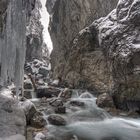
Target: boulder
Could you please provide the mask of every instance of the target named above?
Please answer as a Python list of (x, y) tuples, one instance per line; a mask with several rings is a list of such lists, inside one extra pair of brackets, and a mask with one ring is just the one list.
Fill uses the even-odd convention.
[(85, 103), (81, 101), (76, 100), (72, 100), (71, 102), (70, 100), (70, 105), (75, 106), (84, 107), (85, 105)]
[(64, 99), (67, 100), (65, 99), (70, 99), (72, 96), (73, 91), (71, 89), (67, 88), (65, 88), (59, 95), (59, 97)]
[(114, 108), (115, 107), (114, 104), (112, 97), (108, 94), (106, 93), (99, 95), (96, 101), (97, 105), (102, 108), (109, 107), (110, 108)]
[(25, 136), (24, 138), (25, 133), (26, 121), (26, 117), (24, 111), (19, 104), (15, 101), (13, 97), (12, 96), (11, 98), (9, 93), (9, 96), (5, 95), (6, 94), (9, 92), (10, 93), (10, 91), (2, 91), (2, 93), (0, 93), (0, 127), (0, 140), (1, 140), (1, 138), (5, 140), (13, 139), (16, 140), (25, 140)]
[(32, 83), (30, 79), (26, 79), (25, 81), (24, 79), (24, 89), (33, 89), (33, 87)]
[(29, 63), (25, 63), (24, 68), (25, 72), (28, 73), (34, 74), (33, 73), (33, 71), (31, 65)]
[(39, 86), (41, 87), (38, 87), (36, 91), (37, 97), (38, 98), (47, 97), (45, 98), (50, 98), (55, 96), (56, 98), (58, 96), (61, 90), (57, 88), (53, 87)]
[(66, 113), (66, 107), (64, 106), (59, 106), (55, 108), (55, 113), (62, 114)]
[(52, 106), (55, 107), (63, 106), (63, 101), (61, 99), (55, 98), (53, 99), (48, 103)]
[(40, 112), (36, 112), (33, 116), (30, 121), (30, 125), (33, 127), (38, 128), (46, 127), (45, 126), (47, 123), (43, 116), (44, 115)]
[(40, 67), (39, 70), (39, 72), (37, 72), (45, 77), (47, 76), (49, 72), (48, 69), (49, 68), (44, 67)]
[(31, 121), (31, 120), (35, 114), (36, 112), (37, 114), (37, 111), (35, 106), (30, 100), (26, 100), (20, 103), (22, 108), (23, 108), (24, 111), (26, 116), (27, 125), (30, 125)]
[(24, 97), (27, 99), (31, 99), (32, 97), (32, 92), (33, 92), (35, 91), (28, 90), (24, 90)]
[(52, 114), (53, 115), (49, 115), (48, 118), (49, 123), (53, 125), (61, 126), (66, 125), (66, 120), (62, 117), (60, 115)]

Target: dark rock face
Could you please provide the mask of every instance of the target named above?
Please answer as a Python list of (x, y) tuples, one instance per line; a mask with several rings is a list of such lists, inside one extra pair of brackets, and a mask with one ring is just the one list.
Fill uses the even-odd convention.
[[(92, 23), (92, 21), (102, 16), (104, 16), (110, 12), (116, 5), (117, 4), (117, 0), (100, 0), (102, 1), (94, 0), (66, 0), (47, 0), (47, 4), (46, 4), (48, 11), (51, 15), (50, 25), (49, 29), (53, 44), (54, 49), (53, 50), (51, 56), (51, 60), (54, 78), (57, 78), (57, 76), (62, 76), (64, 71), (67, 69), (65, 68), (64, 70), (64, 66), (66, 65), (70, 49), (71, 49), (73, 40), (76, 36), (78, 32), (86, 26)], [(79, 78), (79, 72), (71, 71), (72, 72), (68, 74), (71, 75), (75, 75), (71, 77)], [(79, 81), (84, 82), (80, 78)], [(88, 55), (87, 53), (87, 57), (91, 57)], [(67, 77), (63, 77), (64, 79)]]
[(4, 17), (6, 13), (5, 14), (8, 4), (8, 0), (1, 0), (0, 3), (0, 34), (2, 32), (5, 25), (4, 26), (5, 22), (5, 17)]
[(48, 88), (44, 86), (40, 86), (42, 87), (38, 87), (36, 91), (37, 97), (38, 98), (44, 98), (42, 97), (50, 98), (56, 96), (58, 96), (61, 90), (60, 90), (56, 88)]
[(110, 87), (110, 82), (112, 81), (112, 77), (111, 77), (107, 62), (107, 60), (104, 55), (102, 50), (99, 45), (98, 38), (98, 33), (95, 27), (91, 27), (93, 28), (86, 28), (79, 33), (79, 34), (74, 40), (68, 55), (67, 54), (67, 59), (66, 63), (64, 67), (63, 76), (62, 74), (62, 79), (65, 79), (71, 86), (81, 88), (86, 88), (91, 89), (98, 93), (100, 92), (101, 93), (107, 92)]

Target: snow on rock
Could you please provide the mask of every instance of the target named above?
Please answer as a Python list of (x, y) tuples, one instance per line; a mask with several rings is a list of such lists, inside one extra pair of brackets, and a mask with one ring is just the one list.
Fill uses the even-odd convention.
[(35, 74), (39, 74), (39, 70), (42, 69), (47, 70), (45, 71), (49, 71), (51, 69), (49, 64), (45, 61), (41, 61), (37, 59), (34, 59), (34, 60), (25, 64), (25, 72), (28, 73)]
[(109, 69), (113, 79), (112, 87), (113, 87), (111, 92), (114, 100), (117, 107), (124, 109), (136, 110), (140, 110), (139, 102), (140, 100), (139, 91), (140, 93), (140, 76), (139, 78), (140, 70), (139, 72), (140, 64), (140, 34), (140, 1), (138, 0), (119, 0), (119, 2), (116, 9), (111, 12), (107, 17), (97, 20), (92, 24), (90, 28), (96, 28), (98, 35), (100, 47), (101, 47), (108, 61)]
[(35, 140), (41, 140), (46, 137), (45, 136), (43, 133), (40, 133), (36, 134), (36, 135), (34, 139)]
[(13, 98), (11, 90), (7, 89), (4, 89), (0, 91), (0, 94), (8, 98), (14, 99)]

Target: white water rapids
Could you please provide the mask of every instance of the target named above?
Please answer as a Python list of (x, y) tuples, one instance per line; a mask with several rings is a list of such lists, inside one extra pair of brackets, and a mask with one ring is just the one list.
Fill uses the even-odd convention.
[[(78, 97), (73, 98), (65, 104), (66, 108), (66, 114), (62, 115), (61, 116), (65, 118), (67, 122), (67, 126), (60, 126), (48, 125), (46, 126), (48, 130), (47, 135), (48, 139), (51, 140), (140, 140), (140, 119), (124, 118), (113, 117), (110, 115), (104, 110), (100, 108), (96, 105), (96, 98), (91, 95), (91, 94), (87, 92), (82, 94)], [(77, 102), (84, 103), (84, 105), (80, 106), (72, 105), (71, 102)]]

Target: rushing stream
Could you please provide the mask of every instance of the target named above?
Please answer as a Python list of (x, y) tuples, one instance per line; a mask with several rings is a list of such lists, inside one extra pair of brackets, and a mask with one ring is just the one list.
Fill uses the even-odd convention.
[[(67, 124), (63, 126), (56, 126), (49, 124), (46, 126), (47, 130), (48, 130), (46, 134), (48, 139), (51, 140), (140, 140), (140, 120), (138, 119), (121, 118), (113, 117), (110, 115), (104, 110), (100, 108), (96, 105), (96, 98), (88, 92), (85, 92), (81, 94), (74, 94), (76, 95), (69, 100), (69, 101), (65, 102), (66, 109), (66, 113), (59, 115), (66, 119)], [(46, 119), (50, 114), (46, 112), (45, 112), (44, 112)], [(36, 138), (39, 136), (38, 134)]]

